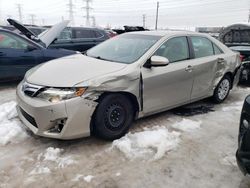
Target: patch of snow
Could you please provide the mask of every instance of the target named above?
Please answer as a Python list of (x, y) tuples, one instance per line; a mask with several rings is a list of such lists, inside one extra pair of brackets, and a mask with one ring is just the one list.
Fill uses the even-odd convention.
[(224, 112), (237, 111), (241, 111), (243, 106), (244, 101), (238, 101), (240, 102), (235, 102), (230, 104), (230, 105), (223, 107), (222, 110)]
[(84, 176), (81, 174), (77, 174), (75, 178), (71, 180), (74, 181), (76, 181), (74, 182), (81, 180), (79, 179), (83, 179)]
[(127, 158), (131, 159), (140, 158), (144, 158), (149, 156), (152, 157), (152, 160), (156, 160), (162, 158), (165, 154), (165, 153), (174, 149), (177, 147), (180, 140), (179, 138), (180, 134), (179, 132), (169, 132), (167, 128), (165, 127), (161, 127), (157, 126), (150, 130), (146, 130), (132, 134), (133, 133), (129, 133), (123, 137), (117, 140), (113, 141), (111, 149), (116, 148), (123, 152)]
[(182, 121), (178, 122), (175, 123), (171, 125), (173, 128), (186, 132), (191, 132), (195, 130), (200, 129), (200, 125), (202, 124), (202, 121), (194, 121), (189, 119), (185, 119), (185, 117)]
[(70, 156), (62, 157), (62, 152), (65, 150), (58, 148), (51, 147), (47, 148), (45, 153), (43, 153), (38, 156), (38, 160), (49, 161), (51, 161), (57, 163), (59, 168), (63, 168), (69, 165), (77, 163), (72, 159), (72, 157)]
[(30, 173), (30, 175), (47, 174), (52, 172), (50, 170), (48, 167), (45, 167), (37, 165)]
[(95, 177), (91, 175), (87, 175), (89, 176), (86, 176), (83, 178), (85, 182), (86, 181), (88, 183), (92, 182), (90, 181)]
[(121, 174), (122, 173), (118, 172), (115, 174), (117, 177), (121, 175)]
[(74, 182), (78, 181), (83, 180), (87, 182), (88, 183), (92, 182), (90, 181), (95, 177), (91, 175), (84, 176), (81, 174), (77, 174), (75, 178), (70, 181), (76, 181)]
[(28, 136), (23, 125), (19, 119), (17, 119), (16, 102), (12, 101), (5, 103), (0, 105), (0, 145), (5, 145), (12, 142), (13, 143), (18, 143), (28, 137)]

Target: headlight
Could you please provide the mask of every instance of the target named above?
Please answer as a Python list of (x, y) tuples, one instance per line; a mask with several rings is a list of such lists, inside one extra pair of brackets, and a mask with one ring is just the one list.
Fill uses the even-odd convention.
[(82, 87), (80, 88), (48, 88), (43, 91), (36, 96), (38, 98), (44, 99), (51, 102), (55, 103), (60, 101), (70, 99), (78, 96), (82, 96), (86, 90), (88, 88), (84, 88)]

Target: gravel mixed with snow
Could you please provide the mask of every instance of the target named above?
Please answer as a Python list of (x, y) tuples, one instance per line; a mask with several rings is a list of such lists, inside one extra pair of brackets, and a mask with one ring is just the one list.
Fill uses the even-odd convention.
[(120, 139), (113, 141), (112, 146), (112, 148), (116, 148), (123, 152), (127, 158), (131, 159), (140, 158), (150, 157), (151, 159), (156, 160), (162, 158), (166, 152), (170, 151), (176, 148), (177, 147), (180, 140), (179, 138), (180, 134), (179, 132), (169, 132), (167, 128), (165, 127), (161, 127), (157, 126), (150, 130), (145, 130), (141, 132), (133, 133), (129, 133)]
[(23, 125), (19, 119), (17, 118), (16, 103), (17, 102), (11, 101), (0, 105), (0, 145), (5, 145), (9, 143), (18, 143), (28, 137), (28, 136)]

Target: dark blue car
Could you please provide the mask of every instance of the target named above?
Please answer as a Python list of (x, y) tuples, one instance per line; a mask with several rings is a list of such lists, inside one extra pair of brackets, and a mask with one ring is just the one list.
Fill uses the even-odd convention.
[(41, 63), (54, 59), (70, 55), (78, 53), (70, 50), (60, 49), (49, 49), (47, 48), (56, 38), (60, 33), (66, 26), (68, 22), (62, 22), (52, 27), (52, 28), (37, 36), (18, 22), (14, 20), (9, 19), (8, 21), (14, 26), (22, 32), (26, 36), (22, 36), (18, 34), (8, 30), (0, 29), (0, 82), (4, 82), (9, 81), (18, 80), (23, 78), (27, 70)]

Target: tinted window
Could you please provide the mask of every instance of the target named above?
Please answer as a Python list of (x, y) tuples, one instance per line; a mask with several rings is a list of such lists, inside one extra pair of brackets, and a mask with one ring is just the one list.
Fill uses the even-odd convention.
[(213, 55), (214, 54), (213, 49), (212, 42), (206, 38), (204, 37), (191, 37), (191, 41), (193, 45), (195, 57), (196, 58), (204, 57)]
[(21, 49), (27, 49), (27, 48), (29, 44), (28, 42), (21, 38), (11, 34), (3, 32), (0, 32), (0, 48), (4, 48)]
[(221, 49), (217, 46), (214, 44), (213, 43), (214, 53), (215, 55), (222, 54), (223, 53)]
[(188, 59), (189, 57), (189, 53), (187, 39), (186, 37), (178, 37), (170, 39), (161, 46), (155, 53), (155, 55), (166, 57), (169, 61), (170, 62), (174, 62)]
[(80, 38), (96, 38), (95, 36), (95, 32), (91, 30), (82, 29), (78, 29), (76, 27), (73, 31), (73, 38), (79, 39)]

